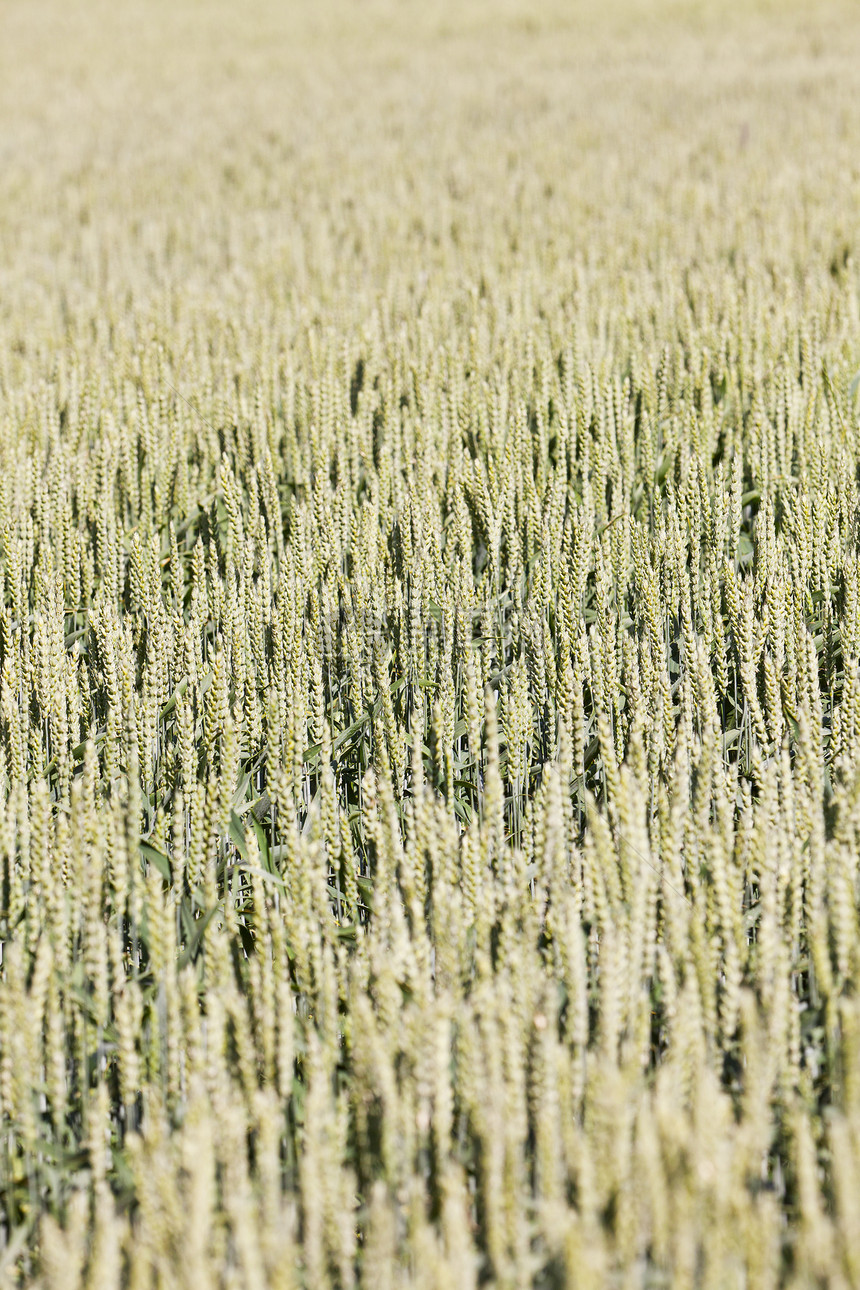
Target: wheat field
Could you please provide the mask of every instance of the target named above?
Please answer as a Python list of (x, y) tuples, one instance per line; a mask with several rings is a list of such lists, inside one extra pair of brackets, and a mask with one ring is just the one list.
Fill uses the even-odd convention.
[(0, 27), (0, 1286), (55, 1290), (421, 1290), (860, 1287), (860, 12), (852, 2), (418, 0), (5, 2)]

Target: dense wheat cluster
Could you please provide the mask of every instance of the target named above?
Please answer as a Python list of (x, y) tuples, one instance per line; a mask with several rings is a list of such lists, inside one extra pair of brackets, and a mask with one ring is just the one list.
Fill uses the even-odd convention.
[(456, 3), (75, 5), (12, 0), (0, 49), (0, 500), (0, 1283), (48, 1290), (184, 1288), (755, 1287), (860, 1286), (860, 256), (860, 23), (851, 4), (715, 5)]

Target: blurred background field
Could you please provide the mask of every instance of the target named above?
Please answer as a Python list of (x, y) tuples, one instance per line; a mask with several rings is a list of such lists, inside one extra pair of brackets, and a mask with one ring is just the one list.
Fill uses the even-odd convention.
[(569, 280), (577, 265), (603, 265), (608, 278), (654, 255), (691, 269), (734, 251), (795, 275), (825, 269), (852, 233), (857, 204), (856, 87), (859, 28), (851, 4), (651, 4), (433, 5), (365, 3), (321, 5), (141, 4), (65, 6), (39, 2), (5, 6), (2, 62), (3, 327), (33, 344), (41, 327), (62, 324), (61, 307), (84, 317), (98, 299), (123, 311), (129, 289), (143, 306), (175, 289), (209, 307), (228, 306), (258, 287), (313, 313), (346, 292), (420, 283), (429, 271), (442, 271), (464, 289), (485, 270), (509, 274), (549, 270)]

